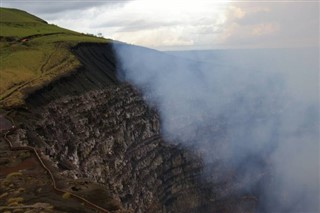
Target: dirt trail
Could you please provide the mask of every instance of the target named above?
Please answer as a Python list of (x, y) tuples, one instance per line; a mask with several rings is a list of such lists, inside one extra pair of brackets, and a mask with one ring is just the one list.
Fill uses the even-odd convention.
[(72, 197), (92, 208), (96, 209), (99, 213), (100, 212), (108, 213), (109, 211), (95, 204), (84, 198), (83, 197), (73, 193), (57, 187), (56, 179), (53, 173), (48, 167), (46, 164), (44, 159), (42, 159), (41, 154), (38, 150), (33, 147), (29, 146), (14, 146), (12, 142), (7, 136), (7, 134), (16, 129), (13, 123), (6, 118), (5, 117), (5, 116), (0, 114), (0, 132), (5, 132), (3, 137), (6, 142), (7, 142), (9, 146), (11, 151), (29, 151), (33, 153), (40, 164), (44, 170), (46, 170), (49, 175), (52, 182), (53, 188), (56, 192), (64, 194), (67, 193)]
[(36, 34), (24, 37), (18, 40), (18, 42), (21, 42), (28, 41), (35, 38), (41, 37), (54, 35), (61, 34), (67, 34), (63, 32), (58, 32), (56, 33), (52, 33), (40, 34)]

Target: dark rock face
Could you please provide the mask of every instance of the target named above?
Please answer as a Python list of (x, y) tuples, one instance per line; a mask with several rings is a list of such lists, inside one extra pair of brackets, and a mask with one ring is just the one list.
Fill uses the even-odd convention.
[[(75, 178), (85, 178), (102, 184), (116, 196), (118, 196), (125, 208), (134, 210), (134, 212), (189, 212), (201, 206), (205, 199), (205, 186), (200, 185), (201, 162), (200, 158), (175, 145), (165, 144), (160, 135), (160, 127), (158, 115), (154, 110), (149, 108), (142, 99), (138, 92), (128, 85), (122, 85), (103, 90), (95, 91), (76, 97), (66, 97), (51, 103), (38, 111), (40, 118), (36, 122), (28, 125), (27, 136), (29, 142), (38, 138), (46, 145), (42, 145), (44, 151), (60, 168), (65, 176)], [(32, 132), (33, 136), (28, 134)]]
[(30, 107), (34, 107), (46, 104), (53, 100), (61, 98), (65, 96), (76, 96), (92, 90), (102, 89), (115, 84), (119, 83), (116, 77), (116, 62), (111, 44), (105, 44), (83, 43), (75, 47), (72, 51), (77, 57), (81, 63), (81, 67), (71, 73), (53, 81), (48, 85), (32, 93), (26, 98), (26, 102)]
[[(207, 181), (203, 176), (203, 168), (201, 158), (198, 154), (172, 142), (168, 143), (162, 139), (160, 129), (160, 120), (156, 110), (147, 106), (139, 92), (129, 85), (117, 81), (116, 76), (115, 60), (111, 45), (85, 44), (73, 49), (83, 66), (77, 71), (54, 82), (30, 96), (26, 101), (29, 112), (23, 110), (15, 117), (16, 121), (23, 122), (23, 126), (18, 132), (18, 141), (37, 147), (54, 163), (59, 170), (61, 175), (69, 179), (88, 180), (94, 183), (98, 183), (127, 209), (136, 212), (204, 212), (253, 212), (257, 201), (255, 197), (239, 192), (235, 193), (233, 189), (236, 182), (233, 175), (228, 175), (220, 165), (213, 165), (207, 175)], [(215, 176), (222, 176), (218, 182), (211, 183)]]

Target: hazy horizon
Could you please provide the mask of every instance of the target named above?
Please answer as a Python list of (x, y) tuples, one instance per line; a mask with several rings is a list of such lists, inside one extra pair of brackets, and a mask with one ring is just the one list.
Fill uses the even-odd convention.
[(186, 1), (182, 2), (178, 0), (162, 1), (136, 0), (113, 1), (85, 0), (70, 1), (32, 0), (25, 0), (23, 4), (18, 0), (2, 0), (0, 6), (21, 9), (33, 14), (51, 23), (80, 32), (98, 35), (132, 44), (139, 45), (159, 50), (175, 50), (237, 48), (260, 48), (297, 47), (310, 46), (319, 47), (319, 1), (231, 1), (227, 0), (211, 1)]

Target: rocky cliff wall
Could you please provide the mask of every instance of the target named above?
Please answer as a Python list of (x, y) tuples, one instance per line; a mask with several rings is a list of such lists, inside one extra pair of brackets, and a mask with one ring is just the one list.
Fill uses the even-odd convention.
[(195, 210), (205, 202), (205, 185), (200, 185), (200, 175), (202, 167), (200, 158), (176, 145), (165, 143), (160, 134), (160, 125), (158, 116), (154, 109), (149, 108), (144, 102), (138, 92), (128, 85), (112, 86), (107, 89), (93, 91), (80, 96), (66, 97), (52, 102), (46, 106), (35, 110), (37, 119), (29, 122), (25, 127), (24, 131), (20, 131), (20, 143), (27, 143), (40, 148), (54, 162), (65, 177), (75, 179), (87, 179), (101, 184), (116, 197), (120, 199), (124, 207), (135, 212), (183, 212)]
[[(203, 178), (201, 156), (173, 142), (166, 143), (161, 136), (160, 119), (155, 109), (149, 107), (144, 101), (141, 94), (131, 86), (117, 81), (116, 76), (116, 62), (111, 45), (83, 44), (73, 50), (81, 62), (83, 66), (73, 73), (58, 80), (28, 97), (27, 102), (27, 110), (18, 110), (14, 118), (22, 124), (16, 136), (17, 143), (31, 145), (40, 149), (50, 160), (63, 178), (98, 183), (127, 209), (135, 212), (252, 212), (256, 203), (256, 199), (250, 199), (242, 194), (232, 194), (232, 176), (219, 183), (211, 183)], [(219, 175), (218, 167), (214, 167), (214, 175)], [(76, 186), (69, 189), (78, 191), (80, 187)]]
[(27, 106), (37, 106), (46, 104), (53, 100), (66, 96), (80, 95), (92, 90), (102, 89), (114, 84), (118, 84), (118, 81), (116, 77), (116, 60), (110, 43), (105, 44), (85, 43), (81, 43), (71, 50), (77, 57), (81, 63), (80, 67), (72, 72), (53, 81), (46, 86), (32, 93), (26, 98)]

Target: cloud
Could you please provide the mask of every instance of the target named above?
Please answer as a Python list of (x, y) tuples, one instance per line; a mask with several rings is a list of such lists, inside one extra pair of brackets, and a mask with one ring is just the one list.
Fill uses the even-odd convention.
[(224, 1), (185, 1), (182, 5), (181, 1), (150, 1), (146, 0), (128, 1), (98, 1), (94, 0), (88, 1), (42, 1), (38, 0), (32, 1), (13, 1), (5, 0), (0, 3), (6, 7), (14, 7), (26, 10), (37, 15), (51, 23), (77, 31), (94, 34), (101, 33), (106, 37), (127, 42), (159, 49), (184, 49), (238, 48), (277, 47), (319, 46), (319, 2), (258, 2), (248, 1), (244, 2)]
[(279, 28), (277, 24), (267, 23), (263, 23), (265, 24), (261, 24), (254, 26), (252, 31), (251, 34), (255, 36), (259, 36), (275, 33)]
[(163, 28), (168, 28), (178, 26), (180, 26), (184, 23), (180, 22), (162, 22), (158, 20), (135, 19), (125, 20), (118, 21), (113, 19), (97, 25), (98, 28), (111, 27), (117, 27), (117, 32), (140, 32), (140, 31), (156, 29)]
[(3, 6), (19, 7), (33, 13), (38, 15), (49, 22), (78, 31), (95, 34), (99, 32), (105, 36), (131, 43), (160, 48), (163, 46), (189, 46), (199, 44), (206, 44), (202, 37), (211, 40), (210, 35), (218, 32), (223, 20), (223, 14), (226, 4), (219, 2), (218, 3), (206, 1), (201, 2), (189, 1), (182, 4), (178, 1), (165, 1), (161, 2), (143, 1), (129, 1), (121, 4), (117, 4), (113, 2), (104, 4), (100, 1), (82, 2), (48, 2), (48, 4), (38, 1), (22, 5), (16, 2), (12, 2), (6, 1)]
[(229, 9), (227, 13), (227, 20), (224, 26), (224, 32), (222, 33), (220, 38), (223, 44), (231, 46), (252, 47), (291, 47), (314, 46), (319, 46), (319, 2), (239, 2), (235, 2)]
[(190, 28), (177, 26), (175, 28), (171, 28), (165, 27), (150, 29), (143, 29), (141, 34), (140, 31), (128, 31), (124, 32), (120, 31), (113, 34), (113, 37), (117, 38), (120, 40), (124, 40), (129, 43), (142, 43), (146, 46), (155, 48), (167, 46), (173, 46), (177, 45), (182, 46), (193, 46), (194, 42), (191, 35), (190, 37), (189, 31), (193, 31)]
[(79, 0), (73, 1), (57, 0), (53, 1), (41, 0), (23, 0), (25, 1), (17, 0), (2, 0), (1, 2), (3, 7), (19, 8), (33, 13), (40, 14), (45, 16), (49, 14), (57, 15), (59, 14), (76, 10), (85, 10), (102, 6), (115, 7), (121, 6), (125, 4), (129, 0), (115, 1), (108, 1), (86, 0)]

